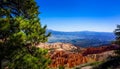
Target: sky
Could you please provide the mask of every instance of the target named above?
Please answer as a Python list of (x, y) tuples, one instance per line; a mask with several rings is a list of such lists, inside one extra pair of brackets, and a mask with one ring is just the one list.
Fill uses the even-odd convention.
[(47, 25), (47, 28), (50, 29), (58, 31), (89, 31), (106, 32), (113, 32), (116, 27), (116, 25), (120, 24), (120, 0), (36, 0), (38, 6), (40, 6), (39, 10), (41, 14), (39, 15), (40, 21), (43, 26), (46, 25)]

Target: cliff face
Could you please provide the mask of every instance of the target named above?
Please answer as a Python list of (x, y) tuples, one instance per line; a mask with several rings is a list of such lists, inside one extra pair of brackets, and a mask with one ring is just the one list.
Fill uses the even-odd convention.
[(64, 43), (57, 43), (49, 44), (41, 43), (36, 47), (44, 48), (49, 50), (49, 55), (51, 60), (51, 64), (48, 66), (56, 68), (55, 67), (63, 66), (68, 67), (72, 67), (82, 64), (90, 62), (98, 61), (102, 61), (108, 57), (109, 56), (114, 56), (116, 55), (113, 50), (119, 49), (119, 46), (113, 45), (107, 46), (103, 46), (95, 48), (91, 47), (92, 48), (83, 48), (77, 47), (71, 44), (67, 43), (66, 44)]
[(37, 45), (37, 47), (46, 49), (51, 50), (58, 50), (71, 51), (77, 49), (77, 47), (69, 43), (41, 43)]
[(50, 53), (51, 56), (50, 57), (52, 60), (52, 64), (51, 62), (50, 67), (57, 67), (62, 66), (69, 67), (73, 67), (77, 65), (83, 64), (84, 63), (96, 61), (90, 57), (86, 56), (82, 56), (82, 54), (80, 53), (67, 52), (63, 51), (56, 51), (52, 53)]
[(97, 54), (108, 51), (115, 50), (119, 49), (120, 47), (116, 45), (111, 45), (109, 46), (103, 46), (95, 48), (94, 47), (88, 48), (85, 49), (82, 54), (85, 56), (91, 54)]

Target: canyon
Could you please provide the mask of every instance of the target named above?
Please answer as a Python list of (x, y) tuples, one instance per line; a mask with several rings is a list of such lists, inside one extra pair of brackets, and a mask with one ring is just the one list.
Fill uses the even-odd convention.
[(114, 50), (120, 49), (119, 48), (119, 46), (113, 44), (108, 46), (91, 47), (87, 48), (83, 48), (79, 46), (79, 47), (73, 45), (69, 43), (41, 43), (36, 46), (40, 48), (48, 49), (48, 53), (50, 57), (51, 61), (50, 68), (59, 68), (57, 67), (62, 66), (70, 68), (77, 66), (82, 64), (89, 63), (97, 61), (102, 61), (106, 59), (107, 57), (112, 56), (116, 56), (115, 52), (114, 54)]

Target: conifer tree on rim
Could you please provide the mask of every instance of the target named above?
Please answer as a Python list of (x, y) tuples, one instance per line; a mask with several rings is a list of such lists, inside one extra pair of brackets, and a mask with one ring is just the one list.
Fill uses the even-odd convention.
[[(116, 28), (114, 32), (116, 36), (116, 41), (114, 43), (120, 46), (120, 25), (117, 25), (117, 30)], [(116, 52), (119, 56), (120, 54), (120, 50), (117, 50)]]
[(46, 34), (46, 28), (47, 26), (42, 27), (40, 23), (40, 19), (38, 18), (39, 14), (38, 9), (39, 8), (36, 4), (35, 0), (0, 0), (0, 68), (2, 68), (2, 64), (3, 60), (7, 60), (8, 62), (7, 67), (14, 69), (18, 68), (19, 69), (30, 69), (28, 68), (35, 69), (45, 69), (50, 60), (47, 57), (46, 59), (47, 50), (42, 49), (34, 47), (40, 42), (46, 42), (48, 38), (50, 35), (50, 33)]

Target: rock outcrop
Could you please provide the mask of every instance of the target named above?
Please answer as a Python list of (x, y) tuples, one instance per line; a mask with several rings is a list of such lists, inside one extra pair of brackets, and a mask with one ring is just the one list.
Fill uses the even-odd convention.
[(86, 48), (77, 47), (71, 44), (67, 43), (39, 43), (41, 44), (37, 45), (37, 47), (42, 48), (48, 49), (49, 51), (49, 55), (51, 60), (51, 64), (49, 66), (53, 68), (56, 68), (60, 66), (70, 67), (70, 68), (78, 65), (90, 62), (98, 61), (102, 61), (108, 57), (108, 56), (112, 56), (116, 55), (113, 50), (119, 49), (119, 46), (114, 45), (106, 46), (102, 46), (95, 48), (94, 47)]
[(52, 64), (51, 62), (50, 67), (57, 67), (62, 66), (69, 67), (73, 67), (77, 65), (83, 64), (84, 63), (96, 61), (90, 57), (86, 56), (84, 56), (80, 53), (76, 53), (63, 51), (57, 51), (50, 53), (51, 56), (50, 57), (52, 60)]
[(77, 47), (69, 43), (39, 43), (37, 46), (37, 47), (51, 50), (58, 50), (71, 51), (77, 49)]
[(101, 46), (96, 48), (92, 47), (88, 48), (85, 49), (82, 54), (85, 56), (91, 54), (97, 54), (108, 51), (115, 50), (119, 49), (120, 47), (116, 45), (111, 45), (109, 46)]

